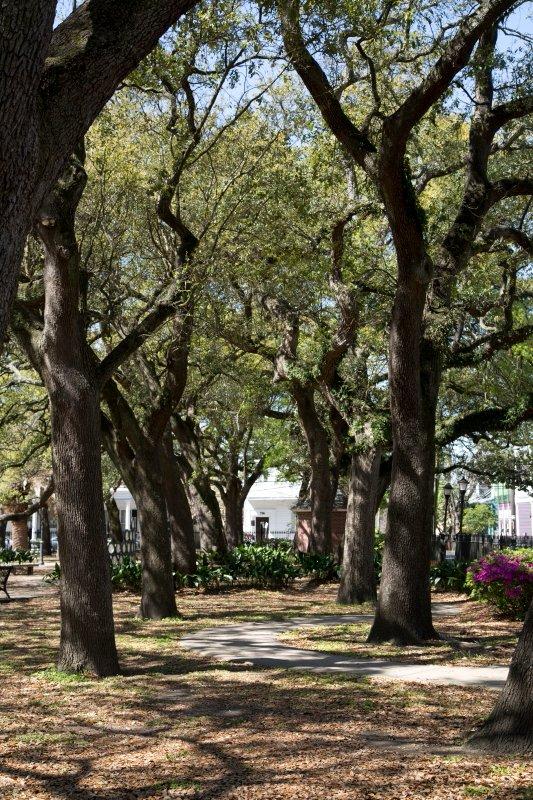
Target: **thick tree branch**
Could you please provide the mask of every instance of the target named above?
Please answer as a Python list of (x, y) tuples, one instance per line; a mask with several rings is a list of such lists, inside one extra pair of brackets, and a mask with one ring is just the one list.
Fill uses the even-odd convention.
[(482, 34), (493, 26), (497, 20), (515, 5), (514, 0), (490, 0), (480, 4), (477, 10), (462, 21), (455, 35), (445, 44), (443, 53), (425, 78), (394, 113), (390, 116), (390, 127), (399, 148), (403, 151), (411, 130), (418, 123), (431, 107), (447, 90), (455, 76), (466, 66), (475, 47)]
[(440, 446), (444, 446), (453, 442), (462, 437), (468, 437), (475, 441), (488, 432), (499, 431), (511, 431), (516, 429), (522, 422), (533, 419), (533, 395), (529, 395), (526, 404), (516, 407), (511, 406), (504, 408), (492, 407), (473, 412), (460, 417), (448, 420), (441, 426), (441, 430), (437, 432), (437, 441)]
[(327, 125), (352, 158), (363, 168), (369, 168), (372, 162), (368, 157), (375, 152), (375, 148), (363, 132), (359, 130), (345, 112), (335, 92), (323, 70), (311, 54), (306, 46), (300, 23), (300, 0), (279, 0), (278, 7), (284, 44), (287, 54), (300, 78), (315, 101)]

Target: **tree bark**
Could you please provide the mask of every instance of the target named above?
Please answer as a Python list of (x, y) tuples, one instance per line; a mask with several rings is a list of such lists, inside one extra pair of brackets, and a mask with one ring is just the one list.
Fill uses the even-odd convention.
[(314, 389), (293, 381), (292, 390), (309, 453), (311, 470), (310, 485), (311, 521), (311, 533), (310, 550), (321, 553), (332, 553), (331, 515), (334, 497), (332, 489), (332, 478), (329, 461), (329, 444), (327, 432), (321, 421), (314, 402)]
[(0, 521), (0, 549), (5, 549), (6, 544), (7, 522), (5, 521)]
[(31, 197), (38, 154), (38, 122), (37, 97), (45, 59), (51, 38), (56, 2), (52, 0), (28, 0), (23, 3), (1, 3), (0, 12), (0, 139), (0, 344), (4, 339), (11, 308), (16, 292), (18, 273), (26, 237), (32, 221)]
[(202, 550), (216, 549), (223, 554), (227, 553), (228, 546), (224, 533), (219, 503), (208, 477), (204, 472), (201, 458), (200, 447), (193, 420), (188, 418), (184, 420), (176, 414), (172, 416), (171, 426), (181, 451), (178, 461), (191, 510), (195, 532)]
[(228, 544), (224, 532), (220, 507), (215, 493), (208, 480), (203, 477), (185, 482), (185, 486), (192, 513), (194, 529), (199, 540), (200, 548), (204, 550), (216, 549), (223, 554), (228, 552)]
[(105, 500), (105, 505), (107, 512), (108, 525), (110, 537), (115, 544), (121, 544), (124, 540), (122, 528), (120, 520), (120, 512), (113, 496), (109, 495)]
[(11, 520), (11, 528), (12, 548), (15, 550), (22, 550), (27, 551), (29, 548), (28, 519), (24, 517), (24, 519)]
[(63, 172), (70, 156), (114, 91), (119, 82), (132, 71), (172, 24), (195, 4), (194, 0), (131, 0), (119, 4), (105, 0), (87, 0), (63, 23), (53, 30), (56, 0), (25, 0), (25, 2), (3, 2), (0, 7), (0, 135), (0, 321), (0, 344), (3, 343), (16, 290), (20, 264), (27, 235), (37, 212)]
[(533, 601), (530, 605), (511, 663), (509, 674), (505, 685), (490, 716), (477, 732), (470, 738), (469, 743), (474, 747), (496, 753), (530, 755), (533, 751)]
[(242, 497), (242, 488), (241, 481), (236, 476), (232, 476), (227, 482), (225, 490), (222, 496), (225, 512), (225, 534), (229, 550), (243, 543), (244, 538), (243, 523), (243, 511), (244, 499)]
[(50, 400), (52, 457), (58, 520), (58, 540), (61, 557), (61, 630), (58, 668), (67, 671), (88, 671), (100, 676), (117, 674), (119, 670), (114, 634), (110, 568), (107, 548), (102, 493), (100, 421), (100, 386), (95, 374), (93, 361), (88, 354), (78, 308), (79, 292), (78, 282), (79, 256), (74, 230), (75, 212), (85, 184), (85, 174), (80, 164), (74, 161), (48, 204), (47, 217), (38, 227), (45, 250), (44, 284), (45, 290), (44, 326), (41, 346), (43, 378)]
[(394, 305), (389, 346), (389, 371), (393, 444), (391, 487), (380, 590), (376, 614), (369, 638), (371, 642), (394, 641), (401, 644), (415, 643), (437, 637), (432, 622), (429, 576), (431, 549), (431, 519), (433, 503), (435, 456), (435, 415), (440, 374), (438, 360), (429, 343), (422, 344), (422, 320), (426, 291), (425, 284), (414, 279), (404, 279), (399, 284)]
[(172, 569), (171, 549), (164, 480), (164, 466), (161, 442), (152, 442), (139, 425), (132, 410), (114, 382), (110, 380), (103, 386), (103, 394), (111, 415), (111, 421), (102, 415), (101, 421), (106, 449), (133, 496), (137, 507), (141, 538), (142, 592), (140, 613), (144, 618), (159, 619), (177, 615)]
[(175, 570), (181, 574), (193, 574), (196, 569), (196, 552), (193, 523), (190, 507), (174, 452), (171, 431), (167, 429), (163, 444), (164, 484), (170, 529), (172, 563)]
[(160, 454), (155, 446), (143, 448), (142, 455), (136, 453), (134, 494), (138, 513), (141, 532), (142, 589), (141, 608), (141, 616), (148, 619), (159, 619), (176, 616), (177, 611), (172, 572), (172, 560), (165, 491)]
[(48, 505), (46, 502), (41, 508), (41, 530), (42, 552), (42, 556), (51, 556), (52, 550), (50, 524)]
[(341, 578), (336, 602), (343, 604), (361, 603), (376, 600), (376, 578), (374, 562), (374, 536), (375, 518), (379, 489), (379, 475), (381, 455), (380, 449), (376, 447), (363, 452), (352, 455), (351, 463)]

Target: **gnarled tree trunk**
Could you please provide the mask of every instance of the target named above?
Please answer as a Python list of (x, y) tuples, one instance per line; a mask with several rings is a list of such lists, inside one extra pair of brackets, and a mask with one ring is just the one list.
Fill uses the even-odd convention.
[(120, 513), (113, 495), (110, 495), (105, 498), (105, 505), (107, 512), (107, 518), (110, 537), (115, 544), (120, 544), (124, 541), (124, 537), (120, 520)]
[(244, 499), (241, 498), (242, 488), (240, 480), (235, 476), (231, 476), (226, 485), (222, 498), (224, 504), (225, 516), (225, 534), (228, 546), (231, 549), (242, 543), (244, 539), (243, 524), (243, 511)]
[(117, 674), (119, 669), (114, 636), (110, 570), (107, 548), (102, 493), (100, 422), (100, 386), (94, 371), (94, 364), (87, 351), (78, 308), (79, 257), (74, 231), (75, 211), (85, 184), (84, 172), (79, 163), (73, 163), (48, 205), (46, 217), (38, 228), (45, 247), (44, 285), (45, 289), (44, 329), (42, 339), (42, 374), (50, 401), (53, 469), (58, 521), (58, 538), (61, 561), (61, 630), (58, 668), (67, 671), (89, 671), (101, 676)]
[(104, 386), (103, 393), (113, 421), (102, 415), (101, 421), (105, 447), (136, 502), (141, 536), (142, 592), (140, 613), (144, 618), (159, 619), (177, 615), (172, 569), (171, 549), (164, 480), (164, 467), (161, 443), (152, 443), (142, 430), (131, 409), (111, 379)]
[(46, 55), (51, 37), (56, 4), (55, 0), (28, 0), (23, 3), (2, 3), (0, 10), (0, 138), (0, 343), (4, 340), (11, 308), (16, 292), (18, 273), (26, 237), (30, 227), (34, 210), (32, 194), (38, 153), (38, 137), (39, 127), (37, 98)]
[(469, 743), (478, 748), (496, 753), (530, 755), (533, 751), (533, 603), (531, 603), (511, 662), (509, 674), (505, 685), (490, 716), (477, 732), (470, 738)]
[(196, 567), (196, 551), (192, 515), (174, 452), (171, 433), (167, 430), (163, 444), (164, 485), (170, 530), (172, 561), (174, 569), (181, 574), (194, 574)]
[(379, 476), (381, 453), (379, 448), (375, 447), (364, 452), (352, 454), (351, 464), (341, 577), (337, 600), (340, 604), (352, 604), (376, 600), (376, 578), (374, 562), (374, 528), (379, 489)]
[(321, 553), (332, 553), (332, 540), (331, 517), (334, 496), (332, 486), (332, 478), (329, 460), (329, 444), (327, 432), (321, 421), (314, 402), (314, 389), (297, 382), (293, 382), (291, 389), (296, 403), (299, 417), (309, 452), (311, 473), (310, 482), (311, 524), (311, 533), (310, 550)]
[(176, 616), (177, 612), (172, 573), (172, 560), (166, 501), (166, 494), (163, 480), (161, 459), (157, 447), (144, 447), (142, 455), (137, 451), (135, 462), (135, 480), (133, 491), (138, 513), (141, 532), (142, 589), (141, 614), (144, 618), (155, 619)]
[(201, 549), (207, 550), (216, 548), (222, 554), (227, 553), (228, 547), (223, 528), (222, 517), (218, 500), (208, 477), (204, 473), (201, 460), (200, 447), (194, 427), (194, 421), (188, 418), (184, 420), (176, 414), (172, 416), (171, 426), (181, 451), (178, 464), (181, 471), (185, 490), (188, 498), (193, 520), (195, 535), (198, 539)]
[(390, 334), (389, 365), (393, 449), (391, 487), (380, 590), (376, 615), (368, 641), (378, 642), (391, 640), (402, 644), (415, 643), (437, 637), (432, 622), (429, 578), (435, 459), (435, 416), (440, 373), (437, 355), (425, 344), (421, 353), (422, 319), (426, 293), (425, 284), (412, 278), (400, 282), (396, 295)]

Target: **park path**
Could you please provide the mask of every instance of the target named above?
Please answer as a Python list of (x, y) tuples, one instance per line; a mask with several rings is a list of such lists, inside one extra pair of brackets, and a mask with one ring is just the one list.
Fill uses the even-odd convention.
[[(357, 659), (346, 656), (293, 648), (279, 641), (279, 635), (299, 627), (329, 624), (334, 625), (372, 621), (372, 615), (359, 614), (345, 615), (322, 615), (293, 618), (279, 622), (271, 621), (225, 625), (201, 630), (183, 637), (179, 643), (185, 648), (218, 661), (248, 664), (261, 667), (292, 668), (324, 672), (354, 673), (358, 675), (381, 679), (452, 685), (475, 685), (491, 688), (500, 688), (506, 680), (508, 669), (502, 666), (484, 667), (400, 663), (382, 659)], [(460, 603), (433, 603), (433, 612), (437, 617), (460, 613)]]

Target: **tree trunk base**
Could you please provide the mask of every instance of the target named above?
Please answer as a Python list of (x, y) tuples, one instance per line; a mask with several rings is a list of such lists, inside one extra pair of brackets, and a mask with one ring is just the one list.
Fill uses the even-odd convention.
[(469, 738), (467, 742), (468, 747), (476, 750), (504, 755), (512, 755), (531, 756), (533, 753), (533, 733), (525, 734), (515, 734), (502, 730), (502, 726), (491, 726), (484, 727)]
[(346, 587), (341, 584), (338, 591), (336, 602), (341, 605), (354, 605), (368, 603), (375, 603), (377, 599), (377, 594), (375, 589), (369, 588), (365, 589), (359, 588), (357, 589), (353, 588), (351, 589)]
[(390, 642), (398, 646), (416, 645), (433, 640), (437, 640), (440, 638), (438, 634), (431, 623), (422, 623), (413, 621), (412, 625), (397, 621), (389, 620), (383, 618), (378, 611), (374, 620), (371, 630), (367, 639), (367, 643), (383, 643)]
[(167, 600), (162, 602), (156, 599), (143, 597), (141, 601), (140, 611), (139, 614), (144, 619), (155, 620), (159, 620), (167, 618), (179, 617), (179, 615), (175, 601), (173, 602)]
[(74, 646), (69, 642), (61, 642), (58, 657), (57, 668), (60, 672), (69, 673), (83, 673), (102, 678), (121, 674), (118, 658), (113, 644), (104, 644), (101, 654), (96, 653), (94, 645), (86, 647), (80, 641)]

